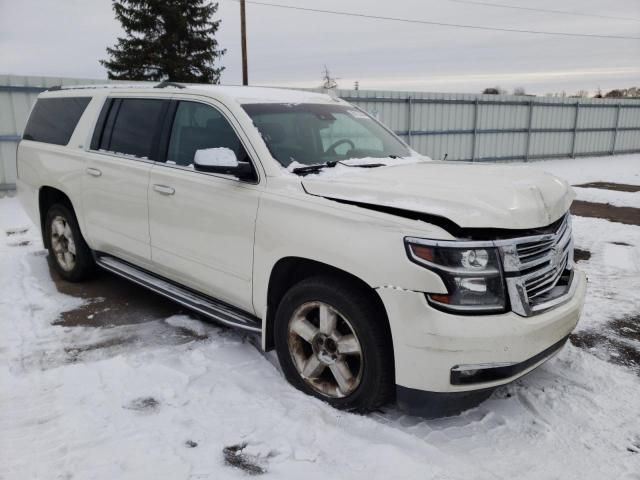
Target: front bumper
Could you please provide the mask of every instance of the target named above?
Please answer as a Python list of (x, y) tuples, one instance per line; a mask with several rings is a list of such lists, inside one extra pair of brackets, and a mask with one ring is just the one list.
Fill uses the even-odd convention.
[[(423, 293), (393, 288), (377, 289), (386, 308), (390, 323), (394, 347), (396, 383), (399, 388), (445, 394), (484, 390), (488, 391), (500, 385), (510, 382), (534, 369), (559, 350), (561, 341), (567, 337), (576, 326), (582, 309), (586, 292), (586, 276), (576, 269), (574, 276), (575, 287), (573, 296), (561, 305), (539, 314), (526, 317), (511, 312), (503, 314), (470, 316), (450, 314), (434, 309), (428, 304)], [(456, 382), (453, 373), (457, 367), (466, 366), (505, 367), (524, 364), (524, 368), (503, 368), (499, 375), (480, 376), (470, 382)], [(558, 349), (549, 349), (558, 343)], [(545, 351), (549, 354), (539, 355)]]

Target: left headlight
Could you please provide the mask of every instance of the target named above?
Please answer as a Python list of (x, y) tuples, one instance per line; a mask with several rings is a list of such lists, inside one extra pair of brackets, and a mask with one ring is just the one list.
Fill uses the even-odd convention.
[(447, 294), (426, 293), (429, 303), (438, 309), (460, 313), (496, 313), (506, 311), (506, 297), (501, 265), (497, 249), (489, 242), (447, 242), (408, 238), (404, 240), (407, 252), (411, 261), (431, 270), (440, 276), (447, 289)]

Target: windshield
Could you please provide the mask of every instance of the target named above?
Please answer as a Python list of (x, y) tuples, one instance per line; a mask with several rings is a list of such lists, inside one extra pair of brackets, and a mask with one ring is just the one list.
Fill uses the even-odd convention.
[(352, 106), (317, 104), (268, 104), (244, 104), (243, 108), (252, 119), (262, 136), (273, 157), (286, 167), (295, 162), (305, 165), (311, 165), (357, 158), (381, 158), (410, 156), (410, 152), (403, 143), (368, 115)]

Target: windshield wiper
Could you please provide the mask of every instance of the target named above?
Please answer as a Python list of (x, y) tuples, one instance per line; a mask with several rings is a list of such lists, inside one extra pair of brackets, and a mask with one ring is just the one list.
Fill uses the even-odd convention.
[(296, 174), (303, 174), (303, 175), (311, 173), (315, 173), (325, 168), (331, 168), (335, 167), (338, 162), (336, 161), (329, 161), (319, 164), (314, 164), (306, 166), (294, 168), (292, 172)]
[[(291, 171), (296, 174), (300, 174), (305, 175), (311, 173), (316, 173), (320, 171), (325, 168), (334, 168), (338, 164), (348, 167), (367, 168), (373, 168), (385, 166), (387, 165), (384, 163), (377, 163), (355, 164), (349, 164), (342, 161), (329, 161), (320, 164), (316, 164), (300, 167), (295, 168)], [(401, 158), (389, 155), (390, 158)]]

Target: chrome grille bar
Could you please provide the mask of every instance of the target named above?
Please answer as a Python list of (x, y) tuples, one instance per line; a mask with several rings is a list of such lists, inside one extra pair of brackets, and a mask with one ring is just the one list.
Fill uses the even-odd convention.
[[(571, 271), (573, 264), (573, 248), (570, 215), (566, 214), (554, 233), (499, 241), (495, 243), (500, 249), (505, 271), (510, 273), (506, 280), (513, 311), (524, 316), (532, 315), (555, 305), (554, 300), (558, 299), (558, 303), (566, 296), (569, 289), (572, 277), (563, 274)], [(561, 282), (570, 279), (566, 286)]]

